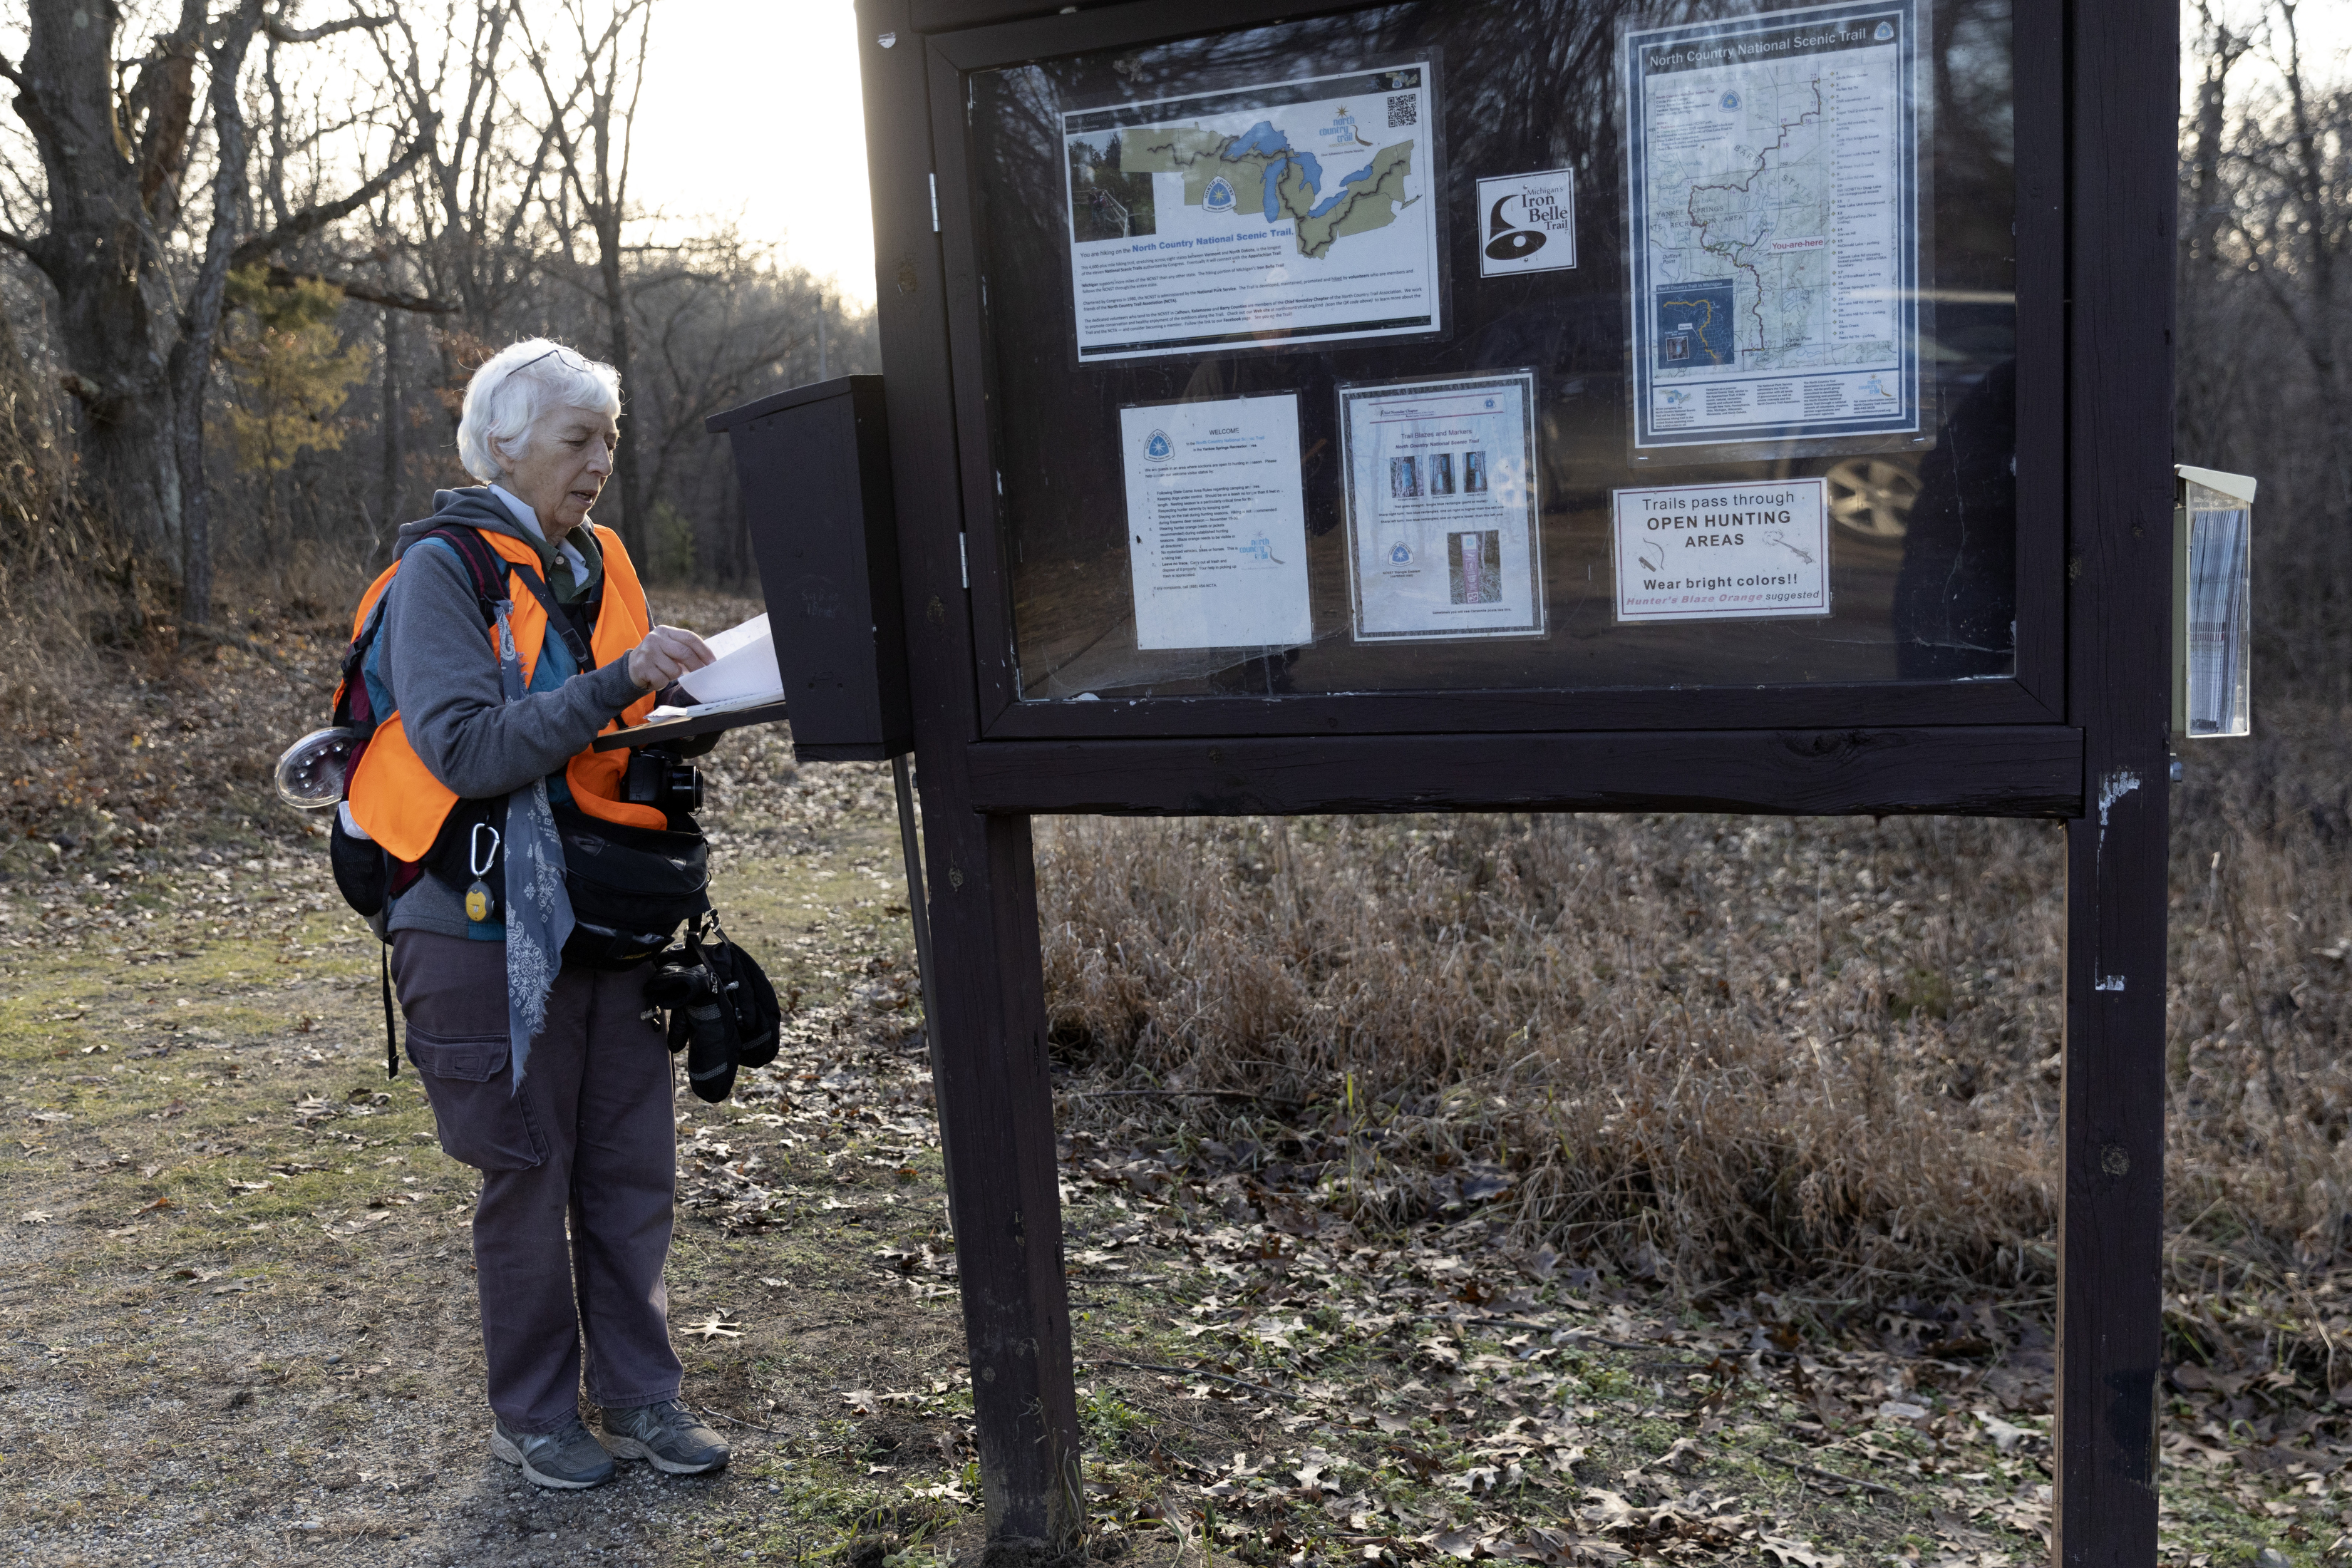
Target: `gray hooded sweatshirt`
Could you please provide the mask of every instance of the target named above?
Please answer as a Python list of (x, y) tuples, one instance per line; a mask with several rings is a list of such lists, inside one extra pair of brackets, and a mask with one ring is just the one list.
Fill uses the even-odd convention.
[[(409, 555), (410, 547), (427, 531), (453, 522), (530, 542), (541, 555), (543, 574), (553, 552), (485, 487), (436, 491), (434, 515), (401, 528), (394, 554), (402, 568), (387, 590), (373, 666), (387, 703), (377, 711), (399, 710), (409, 742), (427, 769), (463, 799), (503, 796), (538, 776), (561, 775), (567, 761), (644, 692), (628, 679), (625, 659), (572, 676), (555, 689), (533, 689), (520, 702), (507, 703), (469, 574), (451, 550), (436, 545)], [(459, 894), (428, 874), (392, 903), (387, 930), (416, 929), (457, 936), (496, 937), (501, 928), (469, 923)], [(602, 559), (582, 529), (572, 535), (589, 560), (590, 576), (583, 592), (602, 574)], [(560, 634), (551, 626), (548, 647), (560, 647)]]

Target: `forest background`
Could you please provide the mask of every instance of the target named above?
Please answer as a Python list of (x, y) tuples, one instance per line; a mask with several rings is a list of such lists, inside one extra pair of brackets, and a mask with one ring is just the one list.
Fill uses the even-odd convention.
[[(667, 215), (633, 158), (647, 61), (665, 37), (662, 0), (459, 0), (390, 9), (240, 0), (14, 0), (0, 22), (0, 732), (8, 738), (0, 876), (62, 876), (92, 841), (136, 848), (173, 831), (119, 776), (103, 704), (202, 684), (221, 658), (329, 647), (356, 589), (436, 487), (460, 480), (451, 438), (467, 375), (498, 344), (541, 332), (621, 366), (629, 408), (601, 520), (619, 529), (661, 593), (753, 585), (729, 454), (703, 418), (772, 388), (879, 366), (864, 293), (796, 265), (769, 237)], [(1728, 1269), (1902, 1288), (2045, 1285), (2053, 1274), (2059, 859), (2046, 825), (1790, 823), (1689, 817), (1331, 824), (1065, 825), (1039, 837), (1056, 1049), (1117, 1108), (1214, 1133), (1227, 1109), (1342, 1107), (1423, 1151), (1410, 1180), (1362, 1187), (1368, 1215), (1463, 1209), (1464, 1177), (1524, 1239), (1639, 1276), (1700, 1281)], [(2179, 451), (2200, 464), (2258, 475), (2256, 740), (2194, 750), (2176, 809), (2172, 1163), (2181, 1267), (2210, 1256), (2280, 1281), (2336, 1266), (2352, 1242), (2352, 90), (2338, 22), (2295, 0), (2188, 10), (2180, 148)], [(282, 836), (254, 784), (280, 734), (239, 740), (236, 832)], [(1939, 28), (2000, 0), (1941, 0)], [(1890, 1125), (1920, 1159), (1885, 1159)]]

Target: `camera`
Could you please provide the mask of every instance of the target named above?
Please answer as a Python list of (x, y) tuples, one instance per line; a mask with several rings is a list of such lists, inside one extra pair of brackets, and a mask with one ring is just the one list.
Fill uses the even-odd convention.
[(704, 798), (702, 775), (698, 768), (683, 761), (676, 752), (658, 747), (643, 747), (631, 752), (625, 775), (625, 798), (629, 803), (653, 806), (667, 815), (690, 815), (701, 809)]

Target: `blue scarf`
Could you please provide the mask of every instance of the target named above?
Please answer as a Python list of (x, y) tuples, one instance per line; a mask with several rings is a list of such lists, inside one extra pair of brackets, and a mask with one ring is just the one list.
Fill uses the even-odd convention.
[[(564, 882), (564, 857), (543, 777), (534, 777), (528, 785), (511, 792), (506, 802), (504, 919), (512, 1089), (519, 1093), (532, 1041), (545, 1030), (547, 1001), (562, 967), (562, 951), (575, 925)], [(522, 700), (528, 690), (509, 621), (510, 601), (497, 605), (500, 670), (505, 699), (509, 704)]]

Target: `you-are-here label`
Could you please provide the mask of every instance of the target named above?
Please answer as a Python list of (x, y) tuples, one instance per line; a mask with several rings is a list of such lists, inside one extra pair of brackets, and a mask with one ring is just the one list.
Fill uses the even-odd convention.
[(1826, 616), (1830, 613), (1828, 524), (1825, 481), (1810, 479), (1704, 487), (1681, 486), (1615, 490), (1612, 530), (1617, 619), (1636, 622)]

